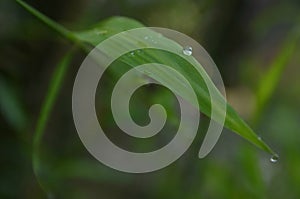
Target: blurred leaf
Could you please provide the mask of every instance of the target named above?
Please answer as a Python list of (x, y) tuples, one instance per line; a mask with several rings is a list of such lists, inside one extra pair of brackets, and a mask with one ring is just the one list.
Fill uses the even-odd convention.
[[(43, 171), (40, 165), (39, 153), (40, 151), (39, 149), (46, 125), (52, 109), (53, 109), (54, 104), (57, 97), (60, 89), (61, 89), (62, 82), (65, 76), (67, 69), (70, 64), (73, 55), (73, 51), (70, 51), (70, 52), (66, 54), (58, 64), (54, 72), (49, 84), (49, 88), (45, 97), (37, 123), (33, 140), (33, 156), (32, 158), (34, 171), (37, 176), (39, 177), (43, 172)], [(42, 187), (43, 187), (43, 183), (40, 183)]]
[(15, 88), (6, 80), (0, 76), (0, 105), (1, 111), (4, 117), (11, 127), (15, 128), (15, 130), (19, 132), (25, 129), (27, 121), (27, 119), (26, 115), (22, 106), (21, 100), (17, 93), (16, 92)]
[(261, 171), (260, 170), (259, 163), (260, 163), (256, 153), (248, 147), (243, 146), (240, 150), (241, 151), (238, 155), (240, 167), (241, 171), (239, 171), (239, 175), (235, 176), (237, 177), (237, 183), (243, 183), (245, 188), (248, 192), (247, 195), (252, 197), (250, 198), (263, 198), (263, 196), (265, 192), (265, 185), (263, 179), (263, 175)]
[[(53, 175), (54, 175), (56, 180), (61, 179), (75, 179), (75, 178), (92, 180), (93, 181), (98, 181), (109, 183), (115, 183), (124, 184), (128, 183), (128, 181), (132, 180), (132, 176), (121, 173), (115, 172), (119, 175), (114, 175), (114, 173), (110, 172), (109, 173), (110, 169), (100, 164), (99, 163), (98, 161), (85, 159), (77, 159), (74, 158), (70, 159), (66, 159), (61, 161), (56, 165), (52, 174)], [(121, 179), (120, 175), (122, 175)]]
[(291, 31), (287, 36), (285, 41), (283, 42), (282, 47), (278, 54), (271, 64), (268, 71), (266, 73), (260, 81), (258, 85), (257, 94), (256, 111), (254, 115), (255, 120), (257, 121), (273, 94), (278, 84), (283, 73), (283, 71), (288, 64), (296, 48), (299, 41), (299, 36), (300, 36), (298, 27), (297, 27)]

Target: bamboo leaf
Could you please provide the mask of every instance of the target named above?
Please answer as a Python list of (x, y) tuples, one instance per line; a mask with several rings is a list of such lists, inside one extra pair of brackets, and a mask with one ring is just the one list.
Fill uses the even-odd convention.
[[(135, 59), (130, 59), (128, 56), (122, 57), (120, 61), (132, 67), (146, 63), (160, 63), (165, 64), (174, 68), (186, 77), (188, 77), (190, 83), (195, 90), (198, 97), (199, 107), (198, 108), (206, 115), (210, 117), (210, 110), (211, 106), (210, 95), (202, 78), (196, 75), (197, 73), (190, 64), (180, 59), (178, 59), (176, 55), (168, 54), (161, 52), (158, 53), (150, 50), (135, 57)], [(107, 38), (113, 35), (123, 31), (141, 27), (141, 24), (136, 21), (135, 20), (123, 17), (113, 17), (98, 25), (92, 29), (86, 31), (74, 33), (79, 39), (92, 45), (96, 46)], [(268, 153), (275, 154), (271, 148), (255, 134), (255, 133), (228, 103), (225, 122), (225, 126), (230, 129)], [(185, 89), (181, 87), (180, 82), (166, 72), (156, 67), (156, 71), (147, 74), (152, 78), (162, 83), (168, 84), (171, 87), (181, 96), (189, 102), (189, 94), (185, 93)], [(182, 47), (175, 42), (168, 39), (162, 39), (163, 45), (169, 48), (176, 48), (181, 51)], [(220, 104), (226, 100), (220, 94), (216, 87), (215, 92), (218, 96), (218, 100)], [(114, 51), (118, 51), (118, 47), (116, 45), (112, 45), (108, 51), (114, 54)], [(155, 38), (157, 33), (153, 33), (149, 28), (148, 36)], [(198, 63), (193, 60), (197, 67), (203, 67)], [(125, 45), (129, 45), (130, 41), (128, 41)], [(209, 79), (209, 75), (205, 77)], [(122, 26), (119, 26), (121, 22)]]
[[(60, 33), (64, 37), (72, 42), (79, 43), (82, 48), (86, 42), (90, 44), (90, 45), (95, 46), (109, 37), (120, 32), (134, 28), (142, 27), (142, 24), (135, 20), (123, 17), (113, 17), (97, 25), (93, 28), (80, 32), (74, 32), (68, 31), (60, 25), (52, 21), (48, 18), (22, 1), (20, 0), (16, 0), (17, 2), (32, 14), (42, 21), (51, 28)], [(199, 101), (200, 108), (198, 107), (202, 112), (208, 116), (210, 116), (210, 110), (211, 104), (209, 94), (205, 85), (201, 83), (201, 79), (193, 73), (189, 64), (179, 60), (175, 61), (177, 56), (154, 52), (147, 52), (138, 59), (131, 59), (129, 60), (125, 58), (121, 60), (124, 63), (133, 67), (138, 64), (140, 64), (144, 61), (148, 61), (159, 63), (159, 62), (164, 63), (166, 61), (170, 61), (170, 63), (178, 69), (183, 69), (179, 71), (188, 76), (190, 83), (196, 91)], [(231, 106), (227, 104), (227, 109), (225, 125), (227, 128), (233, 131), (265, 151), (274, 154), (273, 150), (263, 141), (253, 131), (236, 112)], [(166, 82), (176, 82), (173, 78), (160, 71), (152, 71), (151, 77), (159, 81)], [(189, 100), (188, 96), (180, 86), (181, 85), (172, 83), (172, 87), (184, 98)], [(169, 46), (176, 46), (175, 42), (165, 39), (164, 41), (164, 45)], [(116, 46), (111, 46), (109, 50), (113, 52), (118, 49)], [(220, 94), (218, 100), (221, 102), (226, 100), (220, 96)], [(149, 35), (154, 33), (149, 30)], [(217, 89), (215, 89), (215, 93), (219, 93)], [(45, 121), (44, 119), (40, 121)]]

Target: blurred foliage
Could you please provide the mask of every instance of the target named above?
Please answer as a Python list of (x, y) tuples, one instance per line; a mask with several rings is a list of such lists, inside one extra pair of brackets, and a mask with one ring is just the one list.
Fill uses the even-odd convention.
[[(135, 175), (118, 172), (104, 166), (90, 156), (80, 141), (73, 124), (71, 108), (71, 95), (73, 83), (78, 68), (84, 57), (84, 53), (80, 51), (75, 53), (73, 61), (61, 82), (61, 90), (49, 116), (44, 136), (41, 140), (41, 160), (43, 164), (43, 175), (39, 183), (32, 170), (31, 158), (33, 131), (52, 76), (55, 72), (55, 67), (70, 48), (70, 44), (58, 36), (19, 7), (15, 1), (0, 0), (0, 53), (1, 63), (0, 67), (1, 147), (1, 163), (0, 198), (88, 198), (240, 198), (300, 198), (300, 169), (299, 110), (300, 90), (299, 77), (299, 16), (300, 2), (295, 0), (280, 1), (276, 0), (252, 1), (248, 0), (223, 2), (214, 0), (190, 0), (186, 1), (172, 0), (159, 1), (155, 0), (87, 0), (48, 1), (39, 2), (31, 0), (27, 2), (55, 20), (73, 29), (82, 29), (111, 16), (120, 15), (133, 18), (149, 26), (161, 26), (174, 29), (190, 35), (205, 47), (219, 67), (227, 87), (229, 103), (252, 124), (263, 139), (268, 140), (280, 155), (280, 161), (276, 164), (271, 164), (267, 155), (262, 153), (235, 135), (225, 130), (212, 153), (207, 158), (199, 160), (197, 154), (209, 119), (203, 117), (197, 138), (184, 156), (168, 167), (159, 171), (147, 174)], [(148, 105), (159, 100), (155, 98), (158, 94), (160, 102), (171, 112), (172, 106), (176, 106), (173, 95), (159, 88), (144, 88), (137, 94), (136, 101), (141, 96), (147, 98), (131, 109), (134, 118), (141, 118)], [(109, 116), (104, 122), (114, 140), (121, 138)], [(171, 118), (166, 131), (171, 131), (178, 118)], [(98, 109), (102, 111), (107, 105), (99, 102)], [(147, 147), (136, 144), (136, 149), (152, 147), (152, 143)], [(168, 140), (173, 136), (168, 134), (161, 140)], [(105, 85), (109, 85), (109, 81), (104, 80)]]

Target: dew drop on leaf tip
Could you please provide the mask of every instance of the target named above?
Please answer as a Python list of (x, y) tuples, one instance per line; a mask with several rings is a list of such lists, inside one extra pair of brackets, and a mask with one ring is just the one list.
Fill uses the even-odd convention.
[(276, 163), (279, 159), (279, 155), (277, 154), (276, 154), (272, 155), (272, 157), (270, 159), (271, 164), (272, 163)]

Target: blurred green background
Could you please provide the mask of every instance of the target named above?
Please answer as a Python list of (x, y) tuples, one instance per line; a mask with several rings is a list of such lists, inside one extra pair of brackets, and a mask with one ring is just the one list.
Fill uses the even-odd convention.
[[(255, 130), (268, 143), (280, 154), (280, 159), (275, 165), (269, 161), (269, 156), (235, 134), (225, 129), (213, 151), (204, 159), (198, 159), (197, 155), (208, 119), (203, 119), (196, 139), (190, 148), (179, 160), (162, 170), (146, 174), (127, 174), (110, 169), (94, 159), (83, 146), (76, 132), (72, 117), (71, 104), (72, 88), (76, 73), (86, 54), (78, 50), (61, 84), (61, 91), (51, 112), (41, 144), (42, 175), (37, 179), (32, 168), (32, 147), (35, 128), (51, 77), (58, 62), (71, 47), (70, 43), (65, 40), (24, 10), (14, 0), (0, 0), (0, 106), (1, 110), (0, 173), (0, 198), (159, 198), (188, 199), (281, 198), (296, 199), (300, 198), (300, 140), (299, 132), (300, 120), (299, 42), (300, 30), (300, 2), (296, 0), (232, 0), (228, 1), (200, 0), (65, 0), (25, 1), (43, 13), (72, 30), (81, 30), (111, 16), (125, 16), (133, 18), (148, 26), (157, 26), (174, 29), (184, 33), (195, 39), (208, 51), (220, 70), (226, 87), (228, 101)], [(161, 146), (172, 138), (178, 119), (174, 107), (178, 105), (172, 93), (165, 89), (149, 86), (140, 89), (133, 97), (132, 114), (137, 123), (144, 124), (148, 123), (147, 112), (149, 105), (158, 102), (165, 106), (170, 116), (167, 126), (159, 136), (148, 142), (141, 142), (124, 139), (110, 116), (102, 118), (101, 122), (112, 140), (120, 145), (139, 151), (151, 150)], [(104, 99), (110, 94), (104, 90), (98, 97), (97, 104), (98, 109), (105, 112), (108, 104)], [(110, 78), (106, 76), (103, 88), (111, 88)]]

